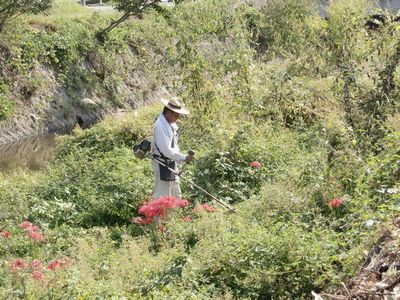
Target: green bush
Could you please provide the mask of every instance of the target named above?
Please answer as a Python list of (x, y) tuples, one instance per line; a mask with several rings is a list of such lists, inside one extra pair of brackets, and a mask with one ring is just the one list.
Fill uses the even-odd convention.
[(327, 228), (319, 227), (309, 230), (308, 225), (297, 222), (275, 222), (266, 220), (263, 226), (243, 213), (249, 209), (249, 204), (240, 206), (239, 216), (228, 217), (223, 214), (205, 217), (194, 221), (193, 225), (182, 223), (172, 232), (194, 231), (200, 240), (190, 250), (190, 258), (183, 269), (183, 281), (194, 289), (205, 286), (216, 294), (228, 293), (241, 298), (307, 299), (312, 290), (318, 290), (328, 283), (340, 282), (345, 274), (341, 272), (341, 266), (348, 253), (343, 253), (340, 248), (340, 236), (336, 235)]
[(16, 103), (10, 100), (11, 94), (7, 85), (1, 81), (0, 82), (0, 121), (9, 119), (12, 115), (16, 107)]
[[(194, 181), (207, 190), (220, 196), (233, 203), (242, 201), (248, 199), (253, 195), (258, 195), (263, 184), (283, 179), (290, 180), (297, 182), (301, 186), (300, 174), (304, 169), (306, 164), (313, 160), (314, 155), (319, 154), (318, 151), (305, 149), (301, 142), (301, 135), (296, 134), (281, 128), (279, 130), (264, 128), (252, 125), (243, 125), (238, 128), (236, 133), (226, 139), (223, 148), (210, 150), (204, 153), (196, 162), (196, 167), (194, 171)], [(257, 169), (250, 166), (253, 161), (257, 161), (261, 163), (261, 168)], [(309, 184), (307, 178), (305, 185)], [(317, 177), (321, 175), (312, 174)]]
[(364, 219), (373, 219), (381, 221), (388, 220), (399, 212), (400, 206), (400, 193), (399, 189), (400, 165), (400, 151), (399, 144), (400, 136), (398, 131), (389, 135), (381, 141), (383, 148), (381, 152), (377, 155), (371, 155), (367, 160), (367, 164), (364, 166), (363, 171), (357, 181), (357, 194), (354, 201), (355, 211), (360, 211)]
[[(151, 127), (162, 105), (139, 110), (131, 114), (113, 116), (86, 130), (77, 129), (70, 135), (62, 138), (55, 160), (35, 178), (0, 178), (0, 207), (8, 218), (0, 218), (0, 295), (4, 298), (76, 298), (261, 299), (309, 299), (311, 291), (331, 290), (355, 274), (381, 223), (399, 213), (399, 137), (397, 132), (379, 140), (375, 151), (370, 151), (347, 121), (346, 108), (352, 108), (353, 120), (362, 119), (364, 96), (378, 88), (362, 69), (376, 73), (383, 60), (373, 51), (377, 45), (364, 30), (363, 0), (336, 1), (329, 10), (330, 20), (325, 20), (315, 15), (304, 1), (274, 1), (261, 10), (231, 1), (206, 0), (171, 7), (169, 19), (151, 12), (112, 31), (106, 44), (99, 46), (92, 39), (94, 30), (110, 21), (99, 14), (77, 21), (32, 22), (28, 31), (23, 23), (8, 30), (16, 36), (7, 45), (13, 52), (6, 64), (26, 75), (34, 65), (43, 64), (52, 67), (77, 109), (82, 94), (108, 98), (99, 104), (102, 108), (125, 106), (128, 98), (146, 99), (161, 87), (176, 93), (189, 105), (192, 115), (181, 120), (181, 149), (196, 149), (196, 161), (184, 171), (196, 183), (235, 206), (236, 214), (227, 214), (217, 203), (215, 212), (198, 212), (191, 206), (170, 214), (160, 223), (148, 228), (129, 223), (142, 202), (152, 196), (152, 176), (149, 161), (135, 160), (131, 148), (131, 144), (151, 135)], [(58, 257), (69, 254), (75, 262), (69, 271), (50, 278), (43, 290), (25, 269), (19, 278), (8, 271), (9, 262), (21, 255), (24, 259)], [(26, 218), (42, 225), (48, 243), (37, 245), (26, 240), (14, 222)], [(186, 183), (182, 187), (185, 195), (195, 204), (206, 197)], [(2, 235), (8, 228), (15, 237), (11, 242)], [(337, 207), (328, 204), (334, 198), (341, 198)], [(365, 58), (372, 53), (374, 62), (366, 63)], [(386, 51), (385, 62), (390, 62), (390, 51)], [(362, 131), (365, 124), (359, 122), (356, 129)], [(6, 87), (1, 93), (10, 93)]]
[[(272, 175), (275, 161), (268, 161), (267, 146), (261, 142), (261, 139), (255, 140), (248, 134), (252, 131), (250, 126), (243, 126), (232, 138), (224, 150), (218, 149), (214, 149), (207, 153), (196, 162), (196, 166), (194, 174), (194, 181), (211, 193), (214, 193), (231, 203), (239, 202), (247, 199), (253, 194), (258, 193), (262, 181), (266, 179), (268, 175)], [(254, 168), (249, 165), (254, 161), (258, 161), (262, 167)]]
[(131, 149), (127, 148), (117, 148), (94, 157), (90, 149), (84, 149), (55, 160), (36, 187), (34, 197), (30, 200), (34, 203), (30, 216), (34, 219), (39, 219), (54, 226), (65, 223), (74, 226), (88, 227), (98, 225), (127, 224), (130, 218), (137, 214), (137, 209), (142, 201), (150, 196), (152, 192), (152, 176), (149, 164), (145, 162), (139, 162), (133, 156)]
[(9, 119), (12, 115), (16, 106), (14, 102), (10, 101), (9, 98), (3, 95), (0, 95), (0, 120), (5, 120)]
[(137, 113), (128, 114), (117, 121), (109, 119), (86, 130), (76, 129), (73, 135), (63, 137), (57, 152), (57, 157), (50, 165), (33, 188), (31, 200), (33, 206), (31, 217), (54, 226), (65, 223), (74, 226), (90, 227), (100, 225), (126, 224), (135, 215), (141, 202), (151, 197), (153, 179), (149, 161), (140, 161), (135, 158), (132, 151), (132, 145), (147, 136), (153, 123), (149, 120), (154, 116), (155, 108), (151, 107)]
[(1, 174), (0, 179), (0, 226), (1, 228), (4, 222), (20, 222), (28, 217), (30, 210), (30, 206), (28, 200), (32, 186), (34, 186), (36, 181), (36, 176), (29, 172), (25, 172), (20, 169), (13, 172), (5, 174)]
[(0, 33), (4, 29), (5, 25), (13, 19), (23, 14), (36, 14), (43, 13), (50, 8), (52, 4), (52, 0), (36, 0), (30, 1), (25, 0), (23, 1), (7, 0), (1, 2), (0, 9)]
[(298, 54), (305, 50), (308, 41), (307, 34), (308, 33), (306, 19), (316, 13), (316, 8), (313, 1), (304, 0), (300, 1), (293, 0), (289, 1), (271, 1), (262, 9), (263, 15), (263, 25), (260, 38), (261, 43), (260, 47), (266, 49), (272, 55), (279, 55)]
[(159, 106), (150, 106), (143, 109), (139, 112), (127, 113), (116, 120), (111, 117), (107, 118), (101, 122), (90, 128), (85, 130), (78, 128), (70, 135), (64, 136), (60, 138), (60, 142), (57, 153), (58, 158), (62, 158), (67, 155), (76, 151), (86, 150), (90, 152), (92, 156), (101, 155), (116, 148), (123, 147), (130, 148), (136, 143), (140, 141), (145, 137), (149, 138), (151, 135), (151, 130), (154, 121), (158, 113)]
[[(72, 274), (71, 269), (75, 263), (70, 252), (69, 252), (71, 232), (64, 228), (60, 228), (55, 232), (50, 231), (29, 222), (21, 219), (17, 221), (2, 223), (1, 226), (2, 233), (7, 232), (8, 236), (1, 235), (2, 242), (0, 244), (0, 256), (3, 260), (0, 264), (0, 295), (4, 298), (36, 298), (54, 293), (60, 295), (63, 283)], [(71, 291), (67, 289), (62, 292), (67, 294)], [(61, 290), (57, 291), (60, 286)]]

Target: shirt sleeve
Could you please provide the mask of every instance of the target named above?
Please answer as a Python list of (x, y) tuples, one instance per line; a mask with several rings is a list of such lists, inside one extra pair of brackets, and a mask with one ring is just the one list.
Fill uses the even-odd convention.
[[(171, 145), (173, 136), (172, 130), (170, 131), (164, 126), (156, 126), (154, 134), (154, 138), (155, 142), (160, 152), (161, 151), (163, 155), (175, 161), (183, 161), (186, 159), (186, 155), (182, 154), (179, 150), (172, 148)], [(177, 143), (177, 141), (174, 142)]]

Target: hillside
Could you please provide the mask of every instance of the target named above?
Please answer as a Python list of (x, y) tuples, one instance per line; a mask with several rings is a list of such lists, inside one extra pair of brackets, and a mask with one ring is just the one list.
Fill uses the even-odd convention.
[[(77, 18), (69, 16), (27, 17), (19, 19), (0, 34), (0, 113), (3, 129), (9, 132), (16, 121), (36, 119), (34, 128), (46, 128), (56, 120), (63, 124), (89, 114), (103, 115), (102, 121), (85, 131), (78, 126), (68, 135), (58, 138), (56, 152), (44, 169), (36, 171), (21, 169), (0, 176), (0, 295), (7, 299), (389, 299), (399, 298), (399, 277), (400, 155), (399, 68), (400, 50), (398, 24), (389, 16), (361, 0), (336, 0), (327, 9), (327, 18), (320, 17), (314, 1), (188, 1), (170, 7), (168, 17), (151, 10), (139, 18), (133, 18), (113, 30), (103, 45), (94, 38), (97, 30), (109, 23), (114, 14), (84, 13)], [(195, 149), (197, 159), (183, 170), (186, 177), (235, 208), (235, 213), (228, 213), (225, 208), (184, 180), (181, 185), (186, 202), (178, 208), (167, 210), (155, 221), (145, 222), (142, 206), (152, 202), (153, 179), (150, 161), (136, 159), (132, 152), (132, 145), (151, 135), (152, 124), (163, 107), (158, 99), (165, 94), (178, 95), (192, 113), (180, 121), (180, 145), (182, 150)], [(379, 13), (387, 20), (375, 29), (366, 26), (370, 15)], [(117, 109), (127, 110), (124, 114), (111, 115)]]

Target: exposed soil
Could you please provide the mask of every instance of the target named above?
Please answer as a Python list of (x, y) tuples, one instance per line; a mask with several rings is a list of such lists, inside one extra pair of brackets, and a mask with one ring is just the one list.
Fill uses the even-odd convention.
[(336, 291), (332, 294), (324, 293), (319, 294), (313, 293), (314, 299), (319, 300), (335, 299), (342, 300), (352, 299), (369, 300), (381, 299), (388, 300), (400, 300), (400, 217), (396, 217), (390, 227), (383, 230), (379, 238), (374, 246), (368, 254), (356, 277)]

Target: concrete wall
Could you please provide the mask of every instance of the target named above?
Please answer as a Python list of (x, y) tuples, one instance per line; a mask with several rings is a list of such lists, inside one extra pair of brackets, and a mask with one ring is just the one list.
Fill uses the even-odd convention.
[[(380, 8), (396, 13), (400, 10), (400, 0), (381, 0), (375, 1), (371, 0), (372, 3), (377, 3)], [(318, 0), (318, 9), (321, 16), (326, 16), (326, 10), (325, 12), (326, 7), (329, 2), (329, 0)]]
[(400, 0), (379, 0), (379, 6), (384, 9), (390, 10), (396, 12), (398, 12), (400, 9)]

